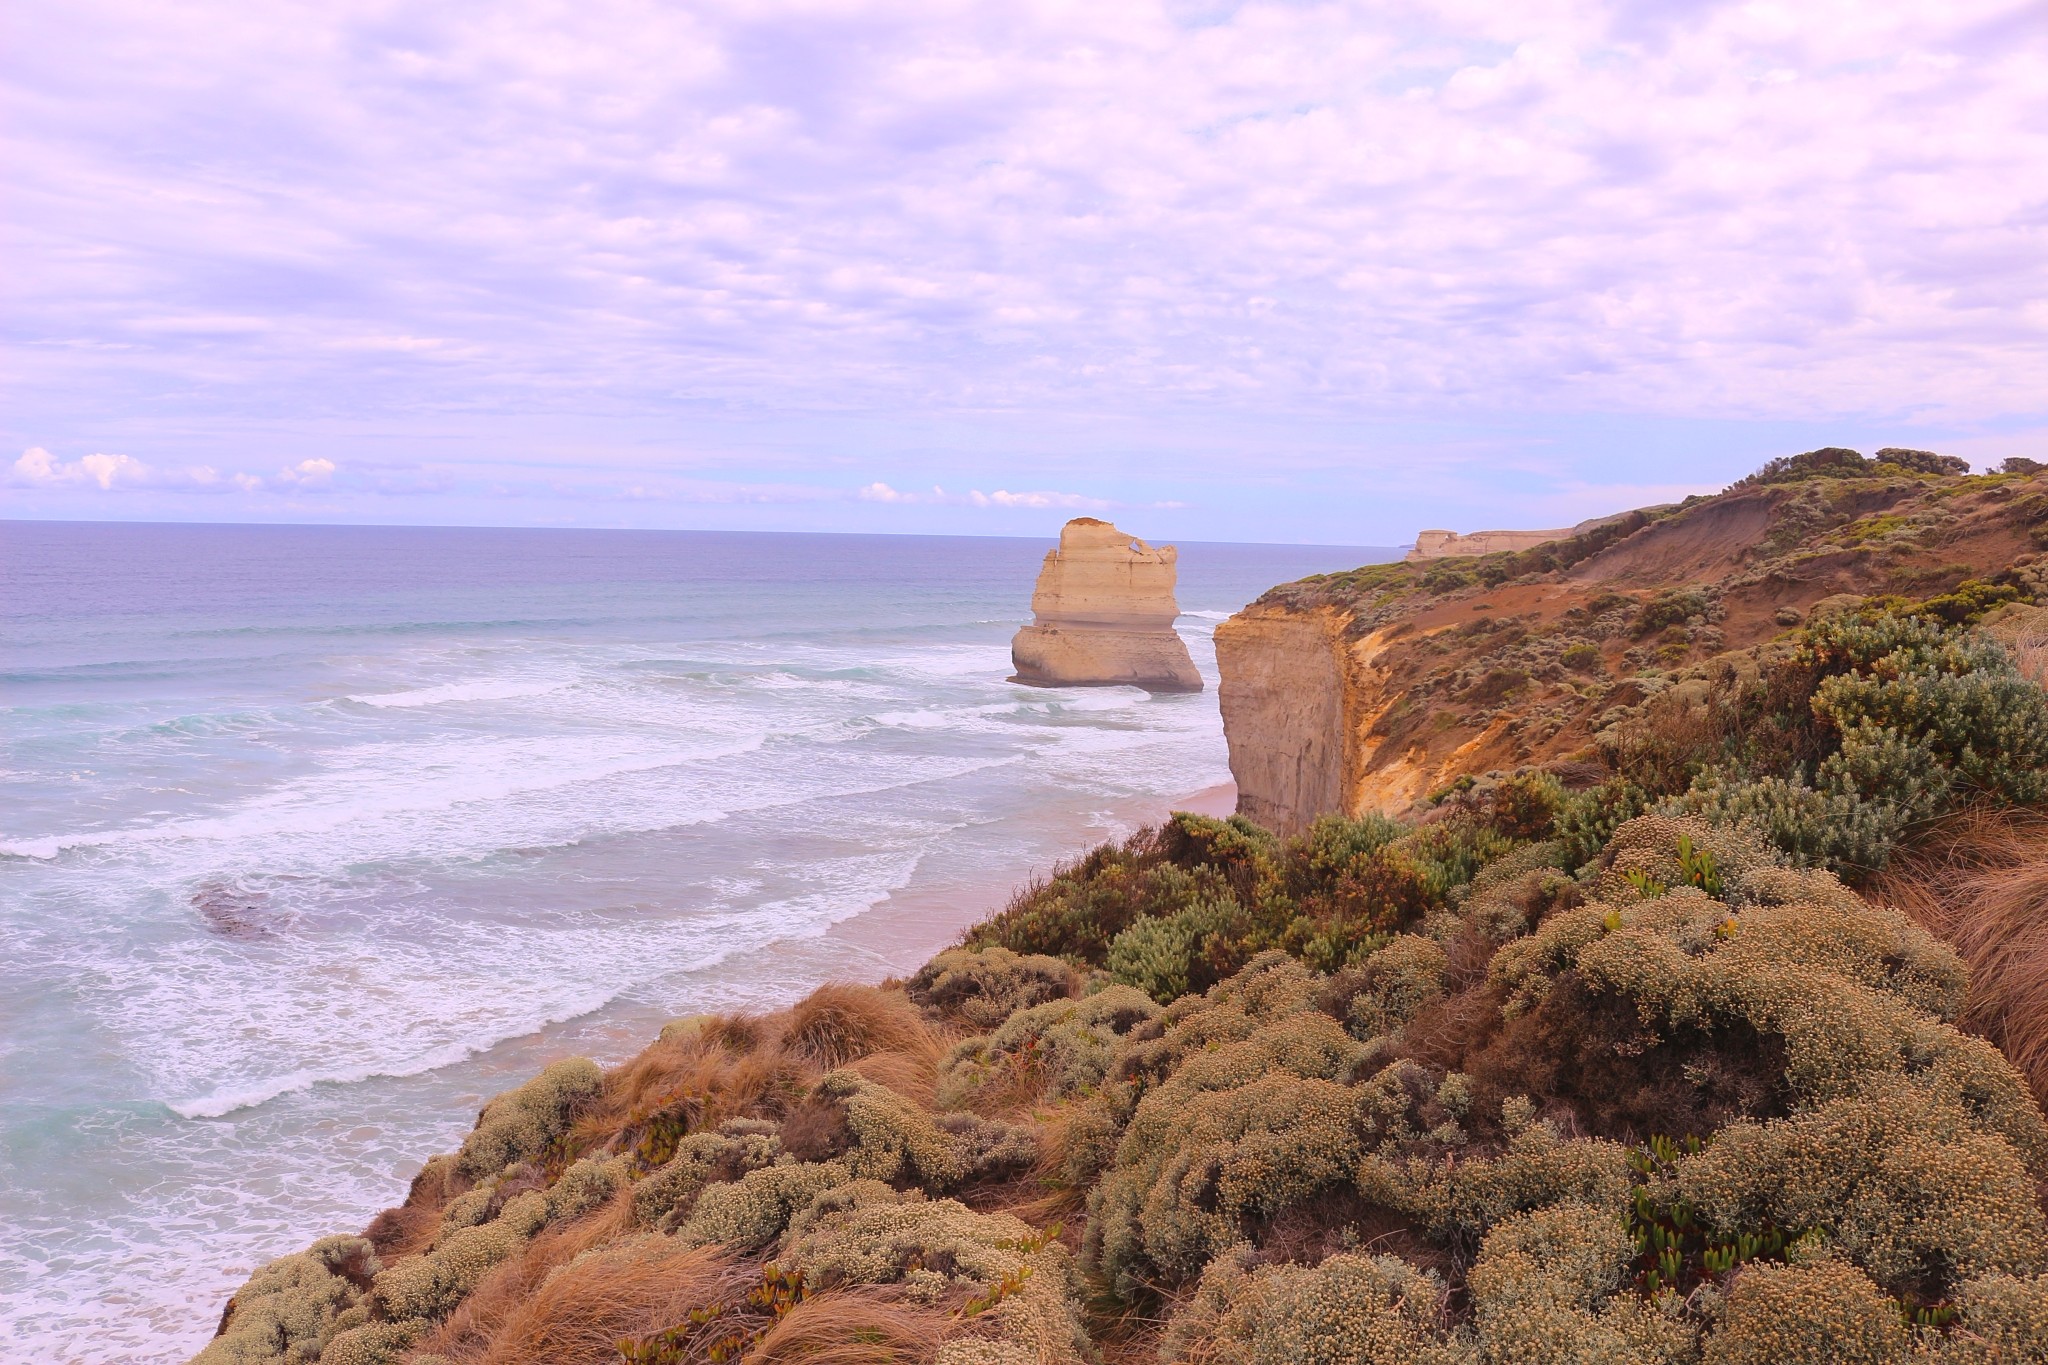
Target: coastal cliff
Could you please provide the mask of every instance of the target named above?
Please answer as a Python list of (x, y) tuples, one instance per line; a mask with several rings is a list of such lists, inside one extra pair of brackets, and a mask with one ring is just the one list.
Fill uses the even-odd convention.
[(1046, 555), (1032, 598), (1034, 622), (1019, 630), (1012, 643), (1014, 681), (1043, 686), (1134, 685), (1155, 691), (1196, 692), (1204, 686), (1185, 645), (1173, 627), (1179, 611), (1175, 597), (1177, 552), (1174, 546), (1152, 547), (1097, 518), (1075, 518), (1063, 528), (1058, 547)]
[(1852, 452), (1820, 451), (1719, 494), (1587, 523), (1574, 533), (1521, 551), (1374, 566), (1280, 586), (1217, 628), (1220, 697), (1242, 814), (1278, 829), (1297, 829), (1319, 814), (1405, 811), (1460, 775), (1561, 759), (1587, 746), (1625, 711), (1694, 673), (1783, 635), (1820, 609), (1872, 594), (1939, 595), (2000, 572), (2031, 571), (2047, 482), (2024, 472), (1973, 479), (1921, 452), (1887, 450), (1871, 461)]
[[(397, 1206), (259, 1268), (229, 1302), (198, 1365), (854, 1365), (1209, 1365), (1223, 1361), (1446, 1365), (1598, 1360), (1664, 1365), (1987, 1365), (2048, 1359), (2048, 942), (2039, 931), (2048, 838), (2048, 471), (1975, 477), (1892, 450), (1879, 463), (1833, 451), (1777, 462), (1725, 495), (1629, 516), (1526, 557), (1376, 567), (1277, 589), (1230, 624), (1224, 704), (1254, 800), (1296, 832), (1184, 813), (1053, 868), (905, 980), (827, 987), (772, 1013), (690, 1014), (614, 1065), (567, 1057), (487, 1104), (457, 1150), (429, 1158)], [(1447, 781), (1402, 812), (1319, 813), (1317, 802), (1396, 804), (1424, 778)]]

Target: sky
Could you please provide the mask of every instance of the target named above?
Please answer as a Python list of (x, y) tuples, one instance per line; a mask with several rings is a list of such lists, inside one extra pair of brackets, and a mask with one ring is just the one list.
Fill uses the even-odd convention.
[(2010, 454), (2048, 458), (2048, 4), (2041, 0), (1232, 4), (1216, 0), (671, 0), (406, 4), (372, 0), (73, 0), (14, 6), (1, 59), (0, 517), (595, 526), (1035, 534), (1087, 512), (1151, 538), (1399, 545), (1421, 528), (1546, 527), (1720, 487), (1771, 457), (1823, 445), (1930, 447), (1987, 466)]

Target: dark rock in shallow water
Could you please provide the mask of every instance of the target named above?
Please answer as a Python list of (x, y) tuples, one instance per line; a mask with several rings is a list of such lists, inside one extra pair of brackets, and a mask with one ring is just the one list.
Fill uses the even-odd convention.
[(207, 882), (189, 900), (213, 933), (240, 940), (260, 940), (274, 937), (274, 913), (270, 908), (270, 894), (222, 882)]

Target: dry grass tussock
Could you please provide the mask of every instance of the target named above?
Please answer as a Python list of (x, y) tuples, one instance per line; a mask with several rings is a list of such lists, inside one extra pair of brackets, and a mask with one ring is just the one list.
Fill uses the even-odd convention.
[(829, 983), (787, 1010), (760, 1017), (703, 1016), (671, 1026), (657, 1042), (606, 1075), (598, 1101), (579, 1118), (570, 1146), (577, 1151), (592, 1151), (640, 1130), (658, 1115), (691, 1131), (709, 1130), (727, 1118), (784, 1118), (815, 1080), (831, 1069), (848, 1065), (874, 1081), (927, 1105), (931, 1102), (944, 1041), (900, 990)]
[(1961, 1024), (1993, 1041), (2026, 1077), (2037, 1098), (2048, 1101), (2048, 814), (2010, 810), (1962, 816), (1921, 854), (1900, 864), (1874, 888), (1875, 898), (1895, 904), (1958, 951), (1969, 965), (1972, 983)]
[(927, 1362), (955, 1324), (951, 1315), (941, 1308), (908, 1303), (894, 1289), (873, 1287), (828, 1292), (803, 1301), (773, 1326), (744, 1358), (744, 1365), (779, 1365), (783, 1362), (801, 1362), (805, 1365), (892, 1365), (896, 1362)]
[(606, 1076), (599, 1102), (579, 1123), (581, 1133), (610, 1134), (650, 1112), (684, 1101), (691, 1102), (693, 1126), (715, 1125), (721, 1118), (777, 1111), (787, 1097), (799, 1091), (810, 1080), (809, 1069), (771, 1044), (763, 1047), (753, 1040), (737, 1048), (720, 1031), (708, 1028), (688, 1036), (662, 1038)]
[(2036, 621), (2022, 630), (2009, 648), (2009, 653), (2021, 674), (2041, 686), (2048, 687), (2048, 623)]
[(902, 993), (870, 986), (827, 984), (790, 1009), (782, 1043), (785, 1050), (829, 1071), (877, 1053), (900, 1053), (911, 1057), (929, 1052), (936, 1066), (938, 1045), (915, 1007)]
[(624, 1237), (631, 1218), (629, 1197), (595, 1216), (537, 1238), (524, 1255), (494, 1271), (418, 1349), (466, 1365), (613, 1365), (617, 1340), (661, 1330), (682, 1319), (693, 1308), (742, 1293), (758, 1272), (749, 1264), (732, 1262), (711, 1249), (685, 1249), (670, 1239), (651, 1236)]

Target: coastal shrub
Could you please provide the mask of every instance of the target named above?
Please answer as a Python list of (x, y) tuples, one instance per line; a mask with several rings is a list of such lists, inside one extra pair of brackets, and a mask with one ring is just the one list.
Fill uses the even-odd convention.
[(1614, 824), (1609, 811), (1631, 815), (1650, 805), (1753, 826), (1802, 863), (1865, 878), (1883, 867), (1895, 848), (1947, 812), (1971, 803), (2028, 804), (2048, 796), (2048, 694), (2019, 671), (2000, 643), (1964, 627), (1993, 605), (2022, 595), (2015, 585), (1975, 580), (1945, 595), (1919, 602), (1893, 599), (1843, 613), (1817, 614), (1798, 646), (1670, 687), (1600, 733), (1601, 750), (1615, 777), (1603, 787), (1565, 798), (1555, 826), (1580, 866)]
[(808, 1284), (826, 1289), (854, 1285), (901, 1285), (913, 1302), (961, 1304), (961, 1312), (981, 1320), (995, 1342), (1015, 1348), (1028, 1360), (1079, 1364), (1093, 1355), (1079, 1319), (1076, 1281), (1068, 1252), (1047, 1234), (1006, 1213), (978, 1213), (953, 1200), (927, 1200), (915, 1194), (900, 1195), (869, 1183), (859, 1197), (815, 1204), (799, 1227), (793, 1227), (786, 1258)]
[[(1244, 914), (1235, 901), (1221, 898), (1204, 898), (1168, 916), (1142, 915), (1112, 941), (1103, 966), (1113, 980), (1141, 991), (1163, 1004), (1195, 989), (1203, 989), (1236, 967), (1228, 937), (1243, 924)], [(1225, 969), (1218, 971), (1214, 962), (1217, 957), (1225, 958)]]
[[(1056, 867), (1050, 878), (1032, 883), (1017, 893), (1002, 912), (967, 931), (963, 945), (972, 949), (999, 946), (1021, 955), (1052, 955), (1089, 967), (1100, 965), (1111, 941), (1140, 914), (1176, 909), (1197, 887), (1186, 871), (1165, 861), (1163, 828), (1142, 829), (1121, 844), (1103, 844), (1079, 858)], [(1208, 880), (1222, 887), (1222, 879), (1213, 873)]]
[(432, 1250), (389, 1266), (374, 1278), (374, 1291), (379, 1306), (390, 1320), (432, 1322), (444, 1317), (493, 1268), (517, 1252), (525, 1239), (520, 1228), (531, 1205), (520, 1208), (519, 1214), (479, 1226), (460, 1228), (439, 1241)]
[[(1955, 956), (1897, 912), (1867, 905), (1824, 874), (1796, 874), (1777, 867), (1736, 837), (1701, 824), (1646, 816), (1618, 834), (1592, 904), (1554, 916), (1535, 935), (1505, 945), (1491, 963), (1490, 976), (1506, 990), (1511, 1015), (1536, 1003), (1567, 970), (1594, 993), (1613, 993), (1631, 1000), (1645, 1024), (1708, 1030), (1736, 1021), (1782, 1041), (1786, 1058), (1785, 1084), (1793, 1094), (1819, 1100), (1850, 1092), (1871, 1074), (1926, 1068), (1937, 1055), (1975, 1071), (1970, 1045), (1926, 1006), (1953, 1012), (1963, 972)], [(1726, 902), (1695, 885), (1677, 885), (1695, 836), (1711, 854)], [(1744, 905), (1745, 890), (1753, 885), (1769, 899)]]
[(1019, 1175), (1036, 1163), (1040, 1154), (1039, 1138), (1034, 1126), (962, 1113), (938, 1115), (936, 1125), (950, 1141), (953, 1156), (960, 1171), (959, 1184), (1005, 1180)]
[(981, 1030), (994, 1029), (1017, 1010), (1072, 996), (1077, 988), (1076, 973), (1064, 960), (1039, 954), (1018, 954), (996, 945), (981, 950), (953, 949), (943, 952), (922, 967), (905, 986), (909, 1000), (931, 1013)]
[(1897, 1304), (1857, 1268), (1830, 1259), (1807, 1265), (1753, 1265), (1737, 1274), (1719, 1325), (1706, 1344), (1706, 1357), (1720, 1365), (1904, 1365), (1909, 1337)]
[(1776, 777), (1743, 780), (1712, 770), (1702, 774), (1687, 792), (1659, 804), (1658, 810), (1671, 814), (1696, 815), (1713, 823), (1751, 828), (1802, 867), (1824, 867), (1859, 878), (1882, 870), (1912, 819), (1911, 811), (1894, 806), (1869, 802), (1852, 791), (1819, 791), (1799, 781)]
[(1961, 1095), (1929, 1089), (1902, 1076), (1875, 1083), (1866, 1095), (1835, 1101), (1808, 1113), (1763, 1123), (1740, 1122), (1723, 1129), (1703, 1152), (1678, 1163), (1677, 1187), (1710, 1225), (1727, 1230), (1764, 1225), (1817, 1231), (1891, 1294), (1933, 1301), (1947, 1297), (1959, 1281), (1993, 1273), (2028, 1274), (2043, 1269), (2045, 1229), (2027, 1162), (1992, 1123), (1970, 1113)]
[(930, 1112), (910, 1098), (846, 1069), (829, 1073), (815, 1088), (818, 1096), (841, 1107), (851, 1142), (844, 1158), (850, 1172), (859, 1177), (914, 1184), (936, 1191), (950, 1188), (961, 1179), (965, 1171), (954, 1145), (936, 1124)]
[(1369, 955), (1360, 966), (1349, 973), (1355, 992), (1350, 994), (1345, 1020), (1354, 1036), (1364, 1039), (1392, 1032), (1406, 1024), (1422, 1006), (1443, 996), (1449, 957), (1440, 943), (1418, 935), (1409, 934), (1396, 937), (1385, 946)]
[(1676, 1362), (1688, 1359), (1695, 1331), (1630, 1295), (1620, 1293), (1635, 1247), (1610, 1209), (1568, 1202), (1511, 1216), (1489, 1233), (1468, 1277), (1474, 1323), (1485, 1362), (1566, 1362), (1583, 1361)]
[(1562, 840), (1553, 839), (1524, 846), (1487, 864), (1474, 878), (1455, 913), (1436, 916), (1425, 924), (1425, 932), (1446, 942), (1468, 931), (1492, 945), (1524, 934), (1551, 913), (1578, 903), (1582, 891), (1566, 869), (1570, 854)]
[(296, 1365), (320, 1359), (337, 1316), (355, 1307), (363, 1300), (363, 1289), (380, 1268), (374, 1247), (361, 1237), (336, 1236), (320, 1240), (305, 1251), (279, 1258), (258, 1269), (230, 1300), (218, 1334), (194, 1359), (193, 1365)]
[(1225, 821), (1185, 813), (1120, 845), (1104, 845), (1016, 897), (1004, 912), (967, 935), (969, 949), (998, 946), (1019, 954), (1048, 954), (1097, 968), (1163, 1002), (1206, 989), (1266, 950), (1279, 948), (1326, 972), (1359, 960), (1394, 935), (1446, 910), (1482, 866), (1553, 824), (1564, 791), (1548, 774), (1525, 772), (1488, 785), (1482, 796), (1460, 802), (1427, 825), (1412, 829), (1380, 816), (1319, 818), (1300, 836), (1283, 841), (1237, 816)]
[(329, 1343), (319, 1358), (323, 1365), (395, 1365), (424, 1331), (424, 1324), (415, 1321), (368, 1323), (337, 1334)]
[(1148, 995), (1128, 985), (1114, 985), (1078, 999), (1063, 999), (1019, 1009), (989, 1035), (965, 1040), (954, 1048), (942, 1066), (938, 1099), (946, 1107), (987, 1103), (1022, 1103), (1041, 1099), (1055, 1101), (1090, 1092), (1106, 1078), (1131, 1030), (1158, 1017), (1161, 1007)]
[(1886, 447), (1878, 449), (1873, 458), (1878, 464), (1889, 464), (1911, 472), (1949, 477), (1969, 475), (1971, 469), (1968, 461), (1960, 457), (1940, 455), (1934, 452), (1909, 448)]
[(1247, 1221), (1267, 1218), (1347, 1181), (1361, 1151), (1354, 1123), (1358, 1099), (1344, 1082), (1363, 1061), (1365, 1051), (1326, 1015), (1304, 1010), (1251, 1029), (1246, 1037), (1225, 1043), (1203, 1025), (1252, 1018), (1232, 1001), (1217, 1000), (1224, 1009), (1200, 1012), (1163, 1038), (1160, 1057), (1170, 1069), (1138, 1102), (1110, 1167), (1091, 1197), (1087, 1250), (1098, 1266), (1127, 1288), (1156, 1275), (1175, 1281), (1191, 1280), (1213, 1254), (1243, 1238)]
[(1195, 1294), (1171, 1321), (1160, 1355), (1168, 1363), (1228, 1360), (1250, 1365), (1466, 1365), (1474, 1358), (1469, 1346), (1448, 1337), (1448, 1291), (1440, 1278), (1396, 1257), (1339, 1253), (1314, 1266), (1256, 1265), (1250, 1245), (1240, 1244), (1211, 1261)]
[(1924, 1355), (1938, 1365), (2004, 1365), (2008, 1362), (2048, 1359), (2048, 1277), (2020, 1277), (1993, 1275), (1964, 1284), (1956, 1298), (1954, 1327)]
[(1651, 799), (1647, 791), (1630, 780), (1617, 778), (1566, 797), (1559, 809), (1553, 826), (1562, 845), (1561, 864), (1566, 871), (1575, 871), (1594, 860), (1621, 825), (1647, 811)]
[(1735, 488), (1781, 484), (1826, 477), (1862, 477), (1871, 473), (1871, 463), (1859, 452), (1848, 448), (1827, 447), (1795, 455), (1773, 458), (1755, 472), (1736, 482)]
[(675, 1236), (687, 1247), (719, 1244), (739, 1252), (758, 1251), (781, 1236), (792, 1217), (825, 1190), (850, 1182), (854, 1177), (844, 1162), (814, 1163), (789, 1162), (751, 1171), (735, 1182), (713, 1185), (703, 1189), (689, 1218), (677, 1229)]
[(495, 1174), (512, 1162), (538, 1160), (568, 1131), (580, 1109), (597, 1099), (604, 1080), (596, 1064), (585, 1058), (570, 1058), (551, 1064), (534, 1079), (489, 1101), (457, 1156), (458, 1171), (475, 1181)]
[(636, 1221), (643, 1226), (667, 1229), (673, 1222), (686, 1217), (698, 1194), (708, 1185), (736, 1180), (749, 1172), (773, 1164), (781, 1154), (781, 1143), (773, 1133), (747, 1131), (748, 1125), (735, 1132), (729, 1125), (716, 1132), (692, 1134), (680, 1140), (670, 1161), (634, 1186), (632, 1207)]

